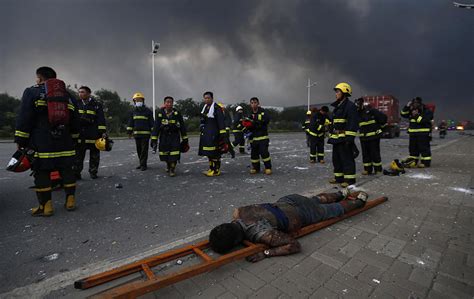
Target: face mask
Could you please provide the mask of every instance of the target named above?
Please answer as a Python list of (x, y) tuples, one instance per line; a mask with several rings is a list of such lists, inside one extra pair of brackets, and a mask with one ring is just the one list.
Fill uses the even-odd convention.
[(142, 107), (144, 103), (142, 102), (136, 102), (135, 105), (135, 107)]

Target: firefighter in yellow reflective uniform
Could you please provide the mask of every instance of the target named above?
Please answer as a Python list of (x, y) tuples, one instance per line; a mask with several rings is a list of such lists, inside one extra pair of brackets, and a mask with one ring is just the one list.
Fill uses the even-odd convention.
[(421, 97), (417, 97), (407, 103), (401, 111), (401, 116), (409, 119), (409, 126), (408, 130), (409, 138), (409, 158), (405, 161), (407, 165), (414, 166), (418, 165), (418, 167), (422, 168), (431, 166), (431, 160), (430, 137), (432, 122), (433, 118), (433, 114), (423, 103)]
[(78, 110), (81, 124), (80, 133), (76, 147), (76, 158), (74, 168), (76, 175), (76, 179), (80, 180), (84, 161), (86, 155), (86, 151), (89, 150), (90, 155), (89, 162), (89, 174), (92, 179), (98, 179), (97, 175), (100, 161), (100, 150), (95, 146), (96, 140), (102, 137), (106, 137), (106, 126), (104, 113), (102, 104), (91, 96), (91, 89), (86, 86), (81, 86), (79, 89), (79, 93)]
[[(36, 71), (37, 79), (37, 85), (26, 89), (22, 97), (20, 110), (16, 120), (15, 142), (19, 148), (27, 148), (35, 150), (33, 167), (35, 182), (35, 188), (39, 206), (32, 209), (32, 216), (52, 216), (54, 212), (51, 195), (52, 187), (50, 172), (58, 170), (61, 176), (66, 196), (65, 207), (69, 212), (75, 209), (75, 193), (76, 185), (73, 167), (75, 154), (74, 143), (79, 134), (79, 120), (76, 101), (67, 93), (65, 83), (56, 79), (56, 73), (51, 67), (41, 67)], [(55, 89), (55, 98), (48, 96), (48, 89)], [(53, 120), (56, 115), (61, 122)], [(63, 118), (64, 114), (69, 117)]]
[(354, 141), (358, 128), (358, 118), (357, 109), (354, 103), (348, 100), (352, 93), (351, 85), (345, 83), (339, 83), (334, 88), (336, 95), (336, 101), (330, 105), (334, 107), (328, 143), (333, 145), (333, 152), (332, 157), (334, 169), (334, 179), (330, 179), (330, 183), (337, 184), (341, 184), (342, 188), (356, 183), (356, 176), (355, 157), (358, 151)]
[(260, 107), (259, 99), (255, 97), (250, 99), (251, 113), (250, 118), (253, 124), (251, 128), (249, 129), (251, 133), (250, 139), (251, 147), (251, 162), (252, 166), (250, 171), (251, 175), (260, 172), (260, 156), (262, 160), (265, 167), (264, 174), (268, 175), (272, 175), (272, 167), (270, 154), (268, 149), (269, 145), (268, 126), (270, 120), (269, 116), (264, 109)]
[(180, 158), (181, 139), (189, 145), (185, 126), (183, 118), (180, 112), (173, 107), (174, 99), (170, 96), (164, 97), (164, 107), (158, 112), (151, 138), (151, 146), (156, 153), (156, 149), (158, 146), (160, 160), (166, 163), (169, 176), (174, 177), (176, 174), (175, 170), (177, 162)]
[(324, 158), (324, 148), (325, 128), (328, 121), (327, 114), (329, 110), (327, 106), (323, 106), (320, 110), (315, 109), (310, 119), (310, 123), (306, 131), (309, 136), (310, 148), (310, 163), (316, 163), (316, 159), (321, 164), (325, 163)]
[(364, 175), (369, 175), (373, 173), (377, 174), (382, 172), (382, 165), (380, 151), (380, 141), (382, 134), (382, 129), (387, 123), (387, 116), (383, 113), (376, 109), (371, 107), (368, 103), (364, 103), (364, 98), (360, 98), (355, 101), (359, 115), (359, 135), (362, 151), (362, 156), (364, 169), (362, 173)]
[(137, 152), (139, 160), (139, 165), (135, 168), (143, 171), (147, 170), (148, 149), (150, 137), (153, 130), (154, 122), (153, 112), (149, 108), (145, 106), (145, 99), (143, 93), (138, 92), (133, 95), (133, 101), (135, 107), (130, 116), (127, 128), (127, 131), (130, 139), (133, 136), (135, 139)]

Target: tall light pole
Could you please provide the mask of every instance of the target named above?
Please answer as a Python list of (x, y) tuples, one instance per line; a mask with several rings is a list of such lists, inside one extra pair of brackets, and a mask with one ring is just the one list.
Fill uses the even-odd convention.
[(317, 84), (317, 82), (313, 82), (312, 84), (310, 78), (308, 78), (308, 86), (307, 84), (308, 91), (307, 96), (308, 94), (307, 102), (308, 100), (307, 106), (309, 112), (310, 109), (310, 93), (311, 87)]
[(153, 118), (155, 118), (155, 71), (154, 73), (155, 67), (154, 58), (157, 53), (160, 46), (160, 43), (156, 43), (156, 42), (152, 40), (152, 53), (151, 51), (152, 59), (152, 90), (153, 112)]

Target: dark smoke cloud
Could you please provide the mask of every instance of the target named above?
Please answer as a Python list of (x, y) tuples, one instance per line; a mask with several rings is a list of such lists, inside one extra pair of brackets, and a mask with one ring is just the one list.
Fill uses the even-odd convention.
[(212, 89), (226, 104), (249, 99), (253, 95), (260, 97), (265, 105), (284, 106), (306, 104), (306, 81), (308, 76), (319, 83), (312, 89), (312, 103), (333, 101), (333, 84), (345, 80), (353, 85), (355, 97), (366, 94), (393, 94), (403, 102), (417, 95), (438, 105), (437, 112), (438, 117), (458, 117), (472, 119), (473, 97), (469, 90), (474, 84), (472, 51), (474, 47), (474, 12), (453, 7), (450, 1), (441, 0), (425, 1), (377, 1), (373, 0), (337, 1), (144, 1), (81, 0), (63, 1), (58, 0), (20, 1), (7, 0), (2, 2), (0, 17), (0, 90), (19, 96), (24, 87), (32, 84), (34, 69), (41, 65), (52, 65), (68, 83), (87, 84), (94, 89), (103, 88), (117, 90), (121, 96), (129, 98), (133, 92), (140, 90), (151, 99), (151, 70), (149, 53), (152, 38), (162, 43), (156, 63), (157, 102), (169, 94), (179, 98), (192, 97), (198, 100), (203, 90)]

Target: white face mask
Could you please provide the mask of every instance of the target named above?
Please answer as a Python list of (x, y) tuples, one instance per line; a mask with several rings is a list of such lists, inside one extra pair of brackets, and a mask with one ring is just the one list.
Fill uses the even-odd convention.
[(142, 107), (144, 103), (140, 101), (136, 102), (135, 101), (135, 106), (138, 107)]

